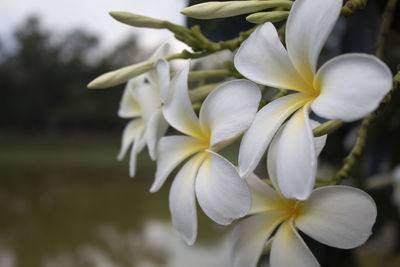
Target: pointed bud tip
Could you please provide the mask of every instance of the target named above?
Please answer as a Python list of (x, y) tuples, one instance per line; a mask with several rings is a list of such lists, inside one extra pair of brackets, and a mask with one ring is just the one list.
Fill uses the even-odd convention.
[(183, 9), (179, 12), (183, 15), (187, 16), (188, 15), (187, 10), (187, 8), (185, 8)]
[(123, 12), (117, 11), (111, 11), (107, 13), (113, 18), (118, 21), (118, 19), (121, 15)]
[(87, 88), (90, 89), (102, 89), (104, 88), (100, 86), (97, 80), (97, 78), (93, 80), (88, 84), (87, 83)]
[(109, 14), (112, 17), (116, 20), (124, 24), (125, 24), (136, 27), (155, 28), (157, 29), (164, 28), (164, 21), (150, 17), (123, 11), (110, 11)]
[(119, 20), (119, 19), (127, 16), (131, 14), (130, 13), (122, 11), (110, 11), (109, 14), (111, 17), (117, 20)]
[(95, 85), (94, 80), (92, 81), (88, 84), (87, 83), (87, 88), (90, 89), (95, 89), (96, 88)]

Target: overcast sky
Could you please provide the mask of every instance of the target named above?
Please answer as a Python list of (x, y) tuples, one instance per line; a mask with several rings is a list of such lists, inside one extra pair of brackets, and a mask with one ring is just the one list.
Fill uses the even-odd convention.
[[(134, 32), (140, 35), (139, 44), (144, 47), (149, 48), (154, 47), (161, 42), (168, 40), (173, 40), (172, 34), (165, 30), (136, 29), (120, 23), (111, 18), (108, 14), (109, 11), (125, 11), (167, 20), (182, 25), (184, 24), (184, 17), (179, 12), (186, 4), (186, 0), (0, 0), (0, 36), (3, 41), (9, 42), (11, 34), (16, 26), (20, 24), (30, 15), (35, 14), (39, 16), (44, 26), (53, 32), (57, 32), (61, 33), (76, 28), (84, 28), (91, 32), (95, 33), (102, 38), (103, 48), (107, 49), (111, 48), (120, 41), (128, 34)], [(180, 49), (176, 47), (175, 50)]]

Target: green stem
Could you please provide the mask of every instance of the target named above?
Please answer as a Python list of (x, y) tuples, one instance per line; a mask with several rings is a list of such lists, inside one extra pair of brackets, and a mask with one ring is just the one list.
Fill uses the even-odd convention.
[(334, 120), (330, 120), (320, 125), (313, 130), (314, 137), (317, 137), (325, 135), (331, 133), (342, 126), (343, 124), (343, 122)]
[(347, 1), (344, 6), (343, 6), (341, 11), (341, 15), (346, 16), (348, 16), (352, 14), (356, 10), (365, 8), (367, 4), (367, 0), (347, 0)]
[[(217, 43), (212, 41), (205, 37), (198, 25), (193, 26), (191, 29), (165, 21), (165, 27), (169, 30), (174, 33), (175, 37), (179, 40), (185, 43), (193, 49), (193, 51), (209, 54), (223, 50), (228, 49), (232, 51), (238, 48), (241, 43), (254, 31), (256, 27), (244, 32), (240, 33), (239, 32), (239, 36), (230, 40), (222, 41)], [(192, 56), (188, 58), (193, 58)]]
[(347, 156), (343, 160), (344, 163), (339, 171), (331, 178), (332, 184), (338, 184), (344, 179), (349, 178), (351, 170), (352, 170), (357, 160), (360, 156), (364, 150), (366, 143), (367, 136), (369, 127), (382, 113), (387, 105), (390, 101), (394, 92), (400, 88), (400, 70), (394, 78), (393, 85), (391, 90), (385, 97), (381, 102), (379, 108), (372, 113), (363, 120), (360, 128), (357, 133), (357, 139), (355, 144), (353, 148)]
[(320, 185), (321, 186), (325, 185), (329, 185), (332, 184), (332, 180), (331, 179), (321, 178), (316, 178), (316, 183)]
[(189, 72), (189, 79), (188, 77), (189, 82), (194, 81), (202, 80), (210, 78), (218, 77), (222, 77), (231, 76), (231, 72), (229, 70), (225, 69), (220, 69), (216, 70), (207, 70), (193, 71)]
[(289, 92), (289, 90), (283, 89), (277, 89), (279, 90), (277, 94), (270, 100), (273, 101), (288, 94)]
[(376, 47), (376, 56), (383, 60), (384, 58), (384, 51), (386, 39), (389, 33), (391, 24), (393, 19), (397, 3), (397, 0), (389, 0), (385, 8), (382, 19), (382, 24)]
[(213, 90), (223, 82), (219, 82), (221, 83), (206, 84), (208, 85), (201, 86), (195, 89), (189, 90), (189, 95), (192, 102), (194, 102), (199, 101), (203, 99)]
[(165, 58), (168, 62), (169, 61), (177, 59), (182, 59), (183, 57), (182, 58), (182, 53), (177, 53), (175, 54), (171, 54), (166, 56)]
[(245, 41), (256, 28), (258, 26), (256, 26), (244, 32), (239, 33), (239, 36), (235, 38), (230, 40), (224, 41), (218, 43), (219, 47), (219, 51), (221, 50), (228, 49), (232, 51), (236, 50), (241, 44), (241, 43)]
[(196, 111), (196, 112), (200, 110), (202, 103), (200, 102), (196, 102), (192, 104), (194, 111)]
[[(380, 107), (364, 119), (357, 133), (356, 143), (348, 155), (344, 158), (342, 167), (334, 176), (330, 178), (332, 184), (339, 184), (344, 179), (349, 178), (351, 172), (358, 158), (360, 157), (364, 150), (366, 143), (369, 126), (380, 116), (387, 105), (391, 100), (393, 93), (400, 88), (400, 70), (393, 78), (393, 86), (391, 90), (381, 102)], [(395, 8), (396, 8), (397, 0), (389, 0), (385, 8), (383, 16), (383, 20), (377, 44), (376, 56), (383, 60), (384, 56), (384, 48), (386, 39), (389, 32), (391, 23), (393, 19)], [(351, 12), (360, 7), (365, 7), (366, 3), (366, 0), (349, 0), (346, 4), (349, 8), (349, 2), (352, 8)], [(343, 15), (343, 8), (342, 13)]]

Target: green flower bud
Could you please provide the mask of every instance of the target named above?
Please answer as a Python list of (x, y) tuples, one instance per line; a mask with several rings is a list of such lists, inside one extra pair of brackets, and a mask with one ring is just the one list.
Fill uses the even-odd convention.
[(188, 7), (182, 10), (181, 13), (189, 17), (200, 19), (211, 19), (231, 17), (233, 16), (251, 13), (259, 11), (270, 8), (282, 7), (283, 8), (289, 9), (293, 6), (293, 2), (286, 0), (280, 0), (278, 1), (273, 0), (269, 1), (239, 1), (217, 2), (209, 2), (196, 5)]
[(208, 2), (191, 6), (186, 8), (181, 11), (181, 13), (187, 16), (199, 19), (209, 19), (229, 17), (238, 15), (251, 13), (259, 11), (266, 9), (279, 7), (287, 9), (290, 9), (293, 3), (293, 2), (286, 0), (273, 0), (269, 1), (239, 1), (217, 2)]
[(272, 11), (268, 12), (261, 12), (252, 14), (246, 17), (246, 20), (252, 23), (259, 24), (261, 24), (267, 22), (278, 22), (287, 19), (287, 18), (289, 15), (289, 11)]
[(165, 21), (160, 20), (145, 16), (135, 14), (127, 12), (125, 12), (113, 11), (108, 13), (116, 20), (120, 22), (131, 26), (138, 27), (154, 28), (158, 29), (165, 28)]
[(125, 82), (132, 78), (151, 70), (154, 68), (154, 60), (150, 60), (128, 66), (109, 72), (105, 73), (98, 77), (88, 84), (88, 88), (93, 89), (101, 89), (111, 87)]

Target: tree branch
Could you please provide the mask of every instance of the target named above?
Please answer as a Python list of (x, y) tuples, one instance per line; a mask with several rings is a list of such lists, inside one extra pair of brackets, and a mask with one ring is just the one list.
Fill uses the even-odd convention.
[(376, 56), (383, 60), (384, 58), (384, 52), (386, 39), (390, 30), (390, 28), (394, 15), (397, 3), (397, 0), (389, 0), (385, 8), (382, 19), (382, 24), (376, 46)]

